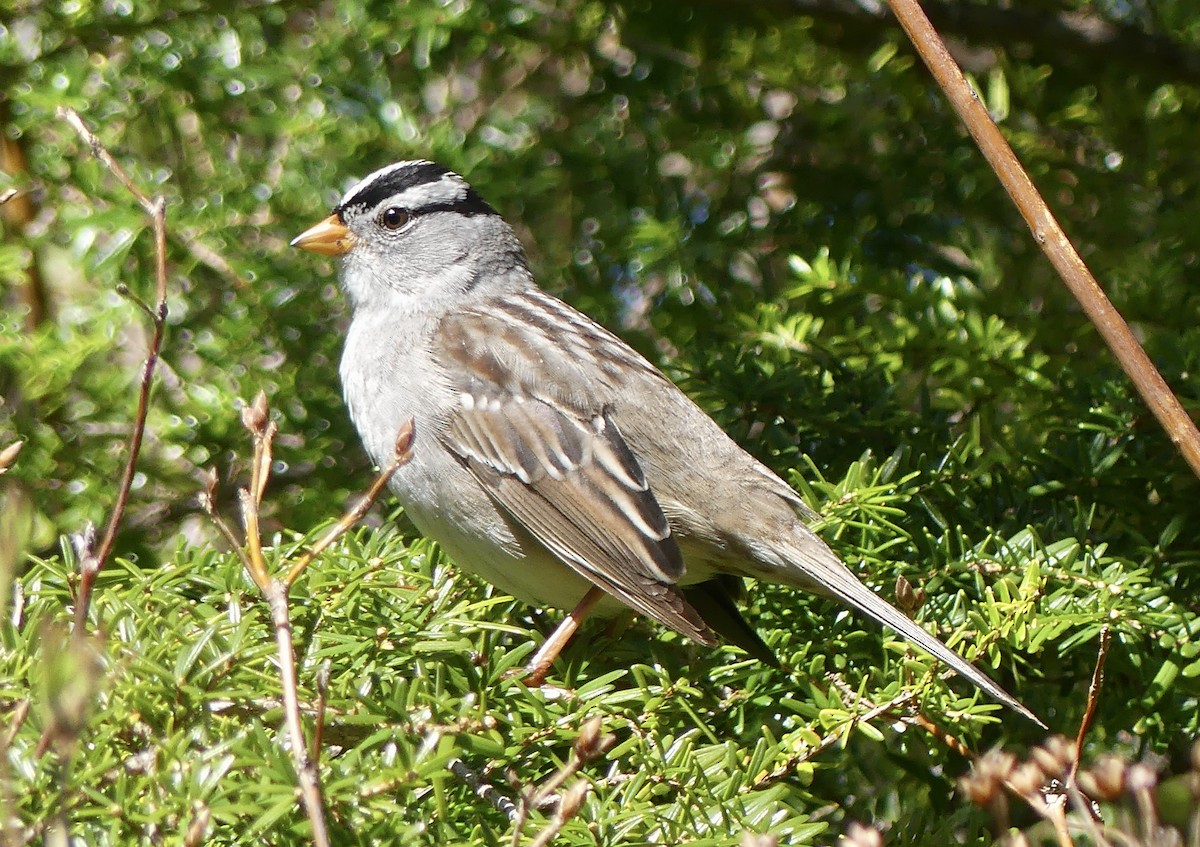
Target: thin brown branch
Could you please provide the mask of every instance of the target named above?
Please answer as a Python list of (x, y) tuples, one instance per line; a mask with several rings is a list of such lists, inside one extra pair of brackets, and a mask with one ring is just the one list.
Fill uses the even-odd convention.
[(546, 847), (561, 831), (564, 825), (577, 814), (590, 788), (590, 784), (584, 780), (579, 780), (564, 793), (552, 818), (539, 834), (530, 843), (530, 847)]
[(414, 421), (411, 419), (402, 425), (397, 435), (395, 450), (392, 462), (379, 473), (368, 490), (350, 510), (312, 547), (293, 564), (284, 581), (290, 587), (318, 555), (330, 546), (364, 516), (381, 494), (394, 474), (411, 460), (414, 435)]
[(164, 338), (167, 313), (166, 225), (165, 200), (160, 196), (152, 199), (140, 190), (74, 110), (60, 107), (57, 116), (72, 126), (91, 151), (134, 197), (150, 219), (154, 233), (156, 306), (150, 313), (153, 331), (140, 379), (136, 409), (127, 450), (126, 462), (119, 485), (116, 499), (104, 534), (98, 548), (89, 551), (81, 571), (76, 599), (74, 632), (80, 636), (84, 634), (95, 580), (111, 553), (127, 507), (146, 426), (153, 380)]
[(1068, 775), (1068, 785), (1074, 785), (1082, 757), (1083, 745), (1094, 718), (1099, 696), (1104, 680), (1104, 668), (1111, 642), (1111, 630), (1109, 624), (1104, 624), (1100, 631), (1100, 642), (1095, 666), (1089, 688), (1086, 708), (1078, 730), (1075, 742), (1075, 757)]
[(342, 517), (338, 524), (291, 569), (287, 580), (273, 579), (268, 569), (261, 542), (259, 513), (271, 471), (272, 447), (278, 426), (271, 420), (266, 396), (262, 392), (242, 410), (242, 422), (253, 438), (254, 451), (250, 485), (238, 491), (246, 542), (239, 543), (231, 527), (218, 515), (215, 504), (219, 480), (215, 470), (204, 473), (200, 505), (240, 557), (245, 568), (268, 602), (276, 638), (286, 728), (303, 805), (310, 821), (314, 845), (325, 847), (330, 843), (317, 767), (323, 736), (329, 670), (327, 664), (317, 673), (318, 701), (316, 711), (316, 728), (311, 748), (305, 741), (299, 701), (294, 649), (288, 604), (288, 594), (291, 583), (309, 562), (366, 513), (396, 471), (411, 459), (414, 428), (411, 420), (402, 426), (397, 436), (394, 461), (380, 475), (356, 507)]
[(967, 744), (957, 737), (950, 734), (918, 710), (912, 717), (913, 722), (924, 729), (947, 747), (966, 758), (975, 759), (975, 754)]
[(916, 0), (887, 0), (930, 71), (966, 125), (984, 155), (1029, 226), (1034, 238), (1082, 307), (1194, 473), (1200, 477), (1200, 432), (1084, 263), (986, 109), (966, 79)]
[(9, 715), (9, 724), (6, 733), (0, 741), (0, 750), (10, 750), (17, 733), (28, 716), (31, 705), (31, 699), (27, 697), (19, 700)]
[(92, 153), (126, 188), (137, 200), (148, 216), (154, 218), (160, 199), (153, 199), (141, 191), (107, 150), (99, 139), (85, 123), (75, 110), (65, 107), (58, 107), (56, 116), (67, 122), (89, 147)]
[(253, 573), (253, 566), (242, 542), (236, 536), (232, 528), (217, 511), (215, 502), (218, 479), (216, 469), (214, 468), (205, 474), (205, 489), (200, 496), (200, 503), (203, 510), (216, 527), (222, 536), (239, 557), (244, 567), (248, 573)]
[[(518, 847), (530, 810), (541, 806), (587, 763), (599, 757), (610, 748), (616, 737), (601, 735), (602, 720), (597, 716), (588, 720), (581, 729), (568, 760), (540, 785), (524, 792), (515, 819), (511, 847)], [(560, 798), (552, 818), (531, 843), (529, 847), (543, 847), (559, 833), (564, 825), (577, 813), (590, 787), (586, 781), (580, 780), (569, 788)]]
[(318, 670), (316, 677), (317, 701), (314, 722), (314, 731), (310, 754), (314, 767), (319, 766), (320, 756), (323, 745), (331, 667), (331, 662), (327, 658)]
[(265, 393), (260, 391), (253, 403), (242, 409), (242, 423), (253, 437), (254, 449), (251, 467), (251, 482), (249, 487), (238, 491), (245, 536), (250, 575), (256, 584), (265, 594), (272, 579), (263, 552), (260, 522), (260, 507), (270, 473), (274, 437), (278, 428), (269, 418), (269, 410)]
[[(957, 0), (927, 0), (922, 4), (939, 32), (975, 49), (993, 45), (1007, 49), (1024, 44), (1037, 51), (1038, 63), (1054, 67), (1056, 71), (1082, 75), (1093, 81), (1096, 63), (1125, 68), (1154, 85), (1169, 82), (1200, 83), (1200, 51), (1164, 32), (1147, 31), (1135, 25), (1119, 24), (1086, 10), (1049, 9), (1033, 4), (996, 4), (964, 3)], [(815, 38), (843, 49), (873, 49), (892, 24), (880, 5), (852, 0), (763, 0), (751, 7), (760, 17), (764, 8), (780, 15), (804, 15), (816, 21)], [(720, 8), (731, 11), (731, 4), (722, 1)]]
[(155, 313), (148, 303), (135, 293), (125, 284), (121, 283), (116, 286), (116, 293), (128, 300), (141, 310), (146, 317), (152, 322), (156, 319)]
[(313, 842), (318, 847), (330, 847), (331, 843), (324, 815), (324, 807), (317, 770), (308, 752), (301, 721), (295, 663), (288, 604), (288, 586), (279, 580), (271, 579), (265, 592), (269, 605), (276, 636), (285, 719), (293, 761), (300, 789), (300, 797), (311, 825)]
[(246, 542), (246, 560), (249, 564), (248, 572), (255, 584), (265, 592), (271, 578), (262, 547), (258, 508), (248, 489), (240, 489), (238, 495)]

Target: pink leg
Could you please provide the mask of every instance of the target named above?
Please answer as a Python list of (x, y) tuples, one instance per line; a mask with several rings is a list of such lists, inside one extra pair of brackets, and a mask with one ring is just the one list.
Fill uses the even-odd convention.
[(542, 685), (553, 663), (597, 602), (605, 595), (600, 588), (593, 586), (567, 617), (559, 625), (527, 664), (522, 682), (529, 687), (537, 687)]

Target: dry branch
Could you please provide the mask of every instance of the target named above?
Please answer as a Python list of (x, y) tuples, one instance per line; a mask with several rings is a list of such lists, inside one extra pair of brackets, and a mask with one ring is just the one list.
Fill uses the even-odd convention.
[(1143, 398), (1196, 475), (1200, 477), (1200, 432), (1084, 263), (1004, 137), (916, 0), (887, 0), (917, 50), (964, 123), (1033, 233), (1034, 238), (1100, 333)]
[[(91, 151), (134, 197), (151, 221), (154, 234), (155, 250), (155, 282), (156, 304), (152, 309), (140, 300), (135, 300), (151, 319), (153, 331), (140, 379), (135, 415), (128, 445), (126, 462), (111, 515), (98, 548), (89, 542), (80, 552), (80, 580), (76, 597), (74, 632), (78, 637), (84, 634), (95, 580), (111, 553), (127, 507), (145, 429), (154, 374), (163, 342), (167, 313), (166, 231), (165, 200), (160, 196), (151, 198), (140, 190), (74, 110), (60, 107), (56, 115), (74, 129)], [(123, 292), (132, 297), (127, 287)]]
[(240, 544), (230, 525), (218, 515), (215, 500), (219, 481), (215, 470), (205, 474), (200, 499), (201, 506), (239, 556), (247, 572), (268, 602), (275, 636), (282, 691), (282, 703), (289, 746), (300, 791), (300, 798), (311, 826), (313, 842), (319, 847), (328, 847), (331, 843), (325, 818), (324, 804), (317, 765), (323, 728), (328, 671), (325, 667), (318, 674), (319, 699), (314, 740), (311, 746), (305, 741), (298, 691), (297, 674), (288, 600), (290, 586), (309, 563), (361, 519), (382, 492), (394, 473), (412, 458), (413, 424), (410, 419), (399, 431), (393, 460), (377, 477), (368, 491), (289, 571), (285, 580), (277, 579), (270, 573), (262, 543), (260, 528), (260, 510), (269, 480), (277, 425), (271, 419), (266, 394), (261, 391), (242, 411), (242, 422), (254, 441), (250, 484), (238, 492), (245, 541)]

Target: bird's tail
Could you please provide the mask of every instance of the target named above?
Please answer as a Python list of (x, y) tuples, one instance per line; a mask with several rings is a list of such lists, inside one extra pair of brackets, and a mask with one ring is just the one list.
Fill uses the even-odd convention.
[(840, 601), (866, 614), (881, 624), (888, 626), (910, 642), (920, 647), (999, 702), (1044, 728), (1045, 724), (1026, 707), (991, 679), (901, 612), (873, 592), (853, 575), (826, 545), (811, 535), (803, 539), (801, 550), (787, 558), (790, 565), (804, 574), (800, 584), (813, 583)]

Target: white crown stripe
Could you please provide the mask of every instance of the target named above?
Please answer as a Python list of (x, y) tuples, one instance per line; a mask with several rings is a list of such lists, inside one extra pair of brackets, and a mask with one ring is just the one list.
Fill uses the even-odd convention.
[(414, 167), (434, 164), (426, 160), (412, 160), (399, 162), (386, 166), (375, 171), (360, 180), (344, 193), (339, 205), (345, 205), (355, 196), (361, 192), (369, 185), (397, 171), (408, 169)]

